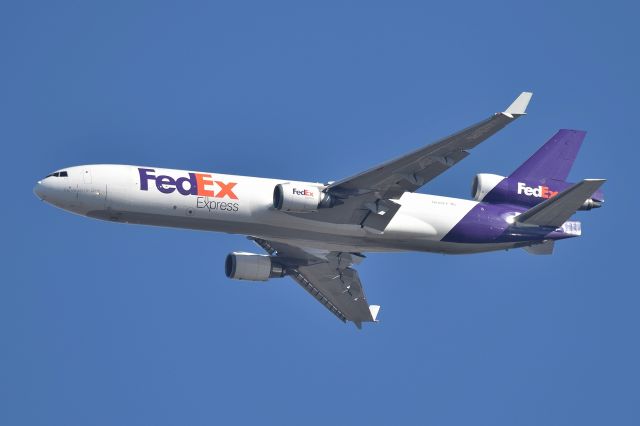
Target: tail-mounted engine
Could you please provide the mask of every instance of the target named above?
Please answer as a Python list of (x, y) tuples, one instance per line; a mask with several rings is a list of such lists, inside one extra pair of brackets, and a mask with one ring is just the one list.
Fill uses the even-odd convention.
[(481, 173), (476, 175), (473, 180), (471, 194), (475, 201), (482, 201), (486, 195), (498, 185), (505, 177), (498, 175), (485, 173)]
[(275, 186), (273, 196), (273, 207), (278, 210), (303, 213), (308, 212), (314, 212), (321, 208), (331, 207), (333, 204), (333, 200), (330, 194), (325, 193), (322, 186), (318, 186), (290, 183), (283, 183)]
[(283, 277), (286, 273), (284, 266), (272, 261), (271, 257), (267, 255), (263, 255), (241, 252), (234, 252), (227, 255), (225, 262), (225, 273), (228, 278), (242, 280), (261, 281), (265, 281), (271, 278)]

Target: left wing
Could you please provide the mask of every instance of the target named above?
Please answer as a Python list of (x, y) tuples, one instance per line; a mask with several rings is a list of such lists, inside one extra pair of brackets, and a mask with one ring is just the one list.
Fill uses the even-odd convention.
[(254, 241), (272, 256), (285, 266), (287, 275), (291, 276), (296, 282), (338, 318), (344, 322), (351, 321), (360, 329), (362, 322), (375, 322), (380, 307), (376, 305), (369, 305), (365, 295), (357, 271), (350, 266), (361, 262), (365, 257), (358, 253), (332, 252), (307, 249), (285, 243), (268, 241), (263, 239), (250, 237)]

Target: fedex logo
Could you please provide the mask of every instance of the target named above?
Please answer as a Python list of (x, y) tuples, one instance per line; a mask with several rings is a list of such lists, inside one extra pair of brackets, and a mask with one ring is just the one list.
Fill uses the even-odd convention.
[(294, 195), (300, 195), (307, 196), (311, 197), (314, 196), (313, 192), (306, 189), (301, 190), (294, 188), (293, 187), (292, 191)]
[(546, 186), (541, 185), (535, 188), (527, 186), (526, 183), (518, 182), (517, 190), (517, 194), (522, 194), (539, 198), (543, 198), (547, 199), (553, 197), (559, 193), (551, 190)]
[(143, 168), (138, 168), (140, 177), (140, 190), (147, 191), (149, 187), (149, 181), (154, 181), (156, 187), (161, 193), (168, 194), (178, 191), (182, 195), (196, 195), (208, 197), (221, 198), (227, 197), (231, 199), (237, 200), (238, 198), (233, 190), (237, 183), (233, 182), (226, 183), (219, 181), (214, 181), (211, 174), (199, 173), (189, 173), (187, 177), (180, 177), (176, 179), (167, 175), (155, 175), (155, 169)]

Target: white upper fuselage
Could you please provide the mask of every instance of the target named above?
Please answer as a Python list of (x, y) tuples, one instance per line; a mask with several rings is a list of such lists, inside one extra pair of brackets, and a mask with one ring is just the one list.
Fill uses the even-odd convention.
[[(123, 165), (90, 165), (65, 168), (67, 176), (50, 176), (38, 182), (34, 190), (40, 198), (58, 207), (84, 216), (120, 222), (205, 230), (247, 235), (273, 240), (298, 241), (302, 246), (334, 251), (352, 252), (414, 250), (453, 253), (464, 253), (509, 248), (511, 244), (463, 244), (439, 241), (478, 203), (474, 201), (406, 192), (397, 202), (402, 206), (382, 234), (369, 231), (358, 225), (337, 224), (314, 220), (314, 213), (290, 214), (273, 209), (273, 194), (275, 185), (287, 182), (304, 185), (309, 183), (283, 180)], [(140, 169), (149, 170), (150, 179), (142, 179)], [(162, 180), (163, 175), (171, 178)]]

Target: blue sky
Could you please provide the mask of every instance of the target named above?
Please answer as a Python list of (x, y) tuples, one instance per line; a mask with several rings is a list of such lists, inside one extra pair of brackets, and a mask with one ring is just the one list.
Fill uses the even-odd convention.
[[(0, 424), (11, 425), (353, 424), (520, 425), (636, 425), (640, 423), (637, 257), (636, 194), (638, 88), (638, 9), (632, 2), (488, 3), (270, 2), (24, 2), (0, 5), (0, 139), (3, 148), (4, 194), (0, 297)], [(535, 92), (528, 115), (476, 149), (470, 157), (423, 189), (427, 192), (468, 198), (471, 179), (476, 172), (509, 173), (561, 127), (589, 130), (571, 179), (606, 177), (607, 206), (582, 214), (584, 237), (559, 243), (553, 256), (533, 256), (517, 251), (453, 257), (431, 254), (372, 254), (359, 268), (370, 302), (382, 304), (381, 323), (359, 331), (336, 320), (289, 279), (254, 285), (226, 280), (222, 264), (228, 251), (256, 249), (241, 236), (119, 225), (75, 216), (39, 202), (30, 191), (37, 179), (62, 166), (92, 163), (124, 163), (305, 180), (335, 181), (462, 128), (504, 108), (523, 89)]]

